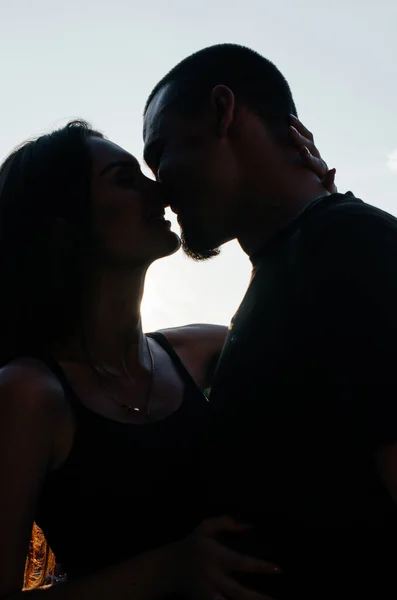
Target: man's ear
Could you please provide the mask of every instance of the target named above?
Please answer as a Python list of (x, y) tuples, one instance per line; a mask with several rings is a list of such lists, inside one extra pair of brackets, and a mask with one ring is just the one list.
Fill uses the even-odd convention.
[(231, 125), (233, 123), (235, 110), (235, 98), (231, 89), (224, 85), (218, 85), (211, 91), (211, 102), (213, 109), (216, 113), (218, 128), (218, 135), (222, 137), (226, 136)]

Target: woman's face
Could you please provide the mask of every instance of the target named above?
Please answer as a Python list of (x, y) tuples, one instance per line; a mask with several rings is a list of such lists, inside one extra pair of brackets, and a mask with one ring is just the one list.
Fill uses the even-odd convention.
[(147, 266), (157, 259), (171, 254), (179, 250), (180, 242), (178, 236), (170, 230), (170, 222), (164, 219), (164, 209), (165, 203), (160, 185), (143, 175), (137, 160), (129, 153), (110, 141), (91, 136), (87, 142), (92, 156), (92, 172), (91, 187), (93, 211), (93, 229), (104, 259), (114, 264), (121, 264), (133, 266)]

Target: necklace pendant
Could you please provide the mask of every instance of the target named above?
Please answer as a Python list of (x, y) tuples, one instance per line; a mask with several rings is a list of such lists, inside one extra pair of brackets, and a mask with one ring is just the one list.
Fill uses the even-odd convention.
[[(106, 384), (103, 380), (103, 375), (114, 375), (99, 365), (94, 365), (90, 356), (90, 366), (97, 375), (99, 380), (99, 383), (104, 393), (110, 397), (119, 407), (131, 413), (141, 413), (148, 418), (151, 413), (149, 407), (155, 374), (155, 367), (154, 356), (149, 342), (149, 338), (145, 335), (146, 344), (150, 360), (150, 379), (148, 388), (145, 399), (145, 405), (141, 408), (136, 407), (122, 402), (117, 395), (113, 393), (107, 388)], [(127, 370), (126, 373), (130, 380), (132, 379)]]
[(140, 412), (140, 409), (136, 407), (134, 407), (130, 405), (124, 405), (124, 408), (126, 408), (128, 412)]

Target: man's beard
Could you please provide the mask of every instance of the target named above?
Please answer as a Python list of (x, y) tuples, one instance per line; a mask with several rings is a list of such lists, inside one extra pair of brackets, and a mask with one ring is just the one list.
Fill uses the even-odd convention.
[(191, 231), (186, 232), (186, 228), (182, 228), (181, 233), (181, 245), (183, 250), (188, 257), (196, 261), (204, 261), (219, 255), (220, 253), (220, 248), (212, 248), (201, 235), (196, 232), (193, 235)]

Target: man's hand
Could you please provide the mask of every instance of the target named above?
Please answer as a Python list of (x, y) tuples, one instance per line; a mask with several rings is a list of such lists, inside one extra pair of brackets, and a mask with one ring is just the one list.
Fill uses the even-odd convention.
[(305, 166), (314, 172), (321, 180), (326, 190), (332, 193), (336, 193), (337, 189), (335, 182), (335, 178), (336, 168), (329, 170), (326, 162), (322, 159), (319, 151), (315, 145), (313, 135), (294, 115), (290, 115), (290, 134), (293, 141), (299, 149), (300, 156)]
[(378, 449), (376, 456), (376, 463), (379, 473), (391, 496), (397, 505), (397, 442), (392, 444), (388, 444)]
[(271, 600), (269, 597), (240, 585), (233, 577), (233, 573), (254, 573), (275, 576), (282, 571), (277, 566), (266, 561), (241, 554), (223, 545), (216, 540), (218, 533), (227, 532), (239, 533), (247, 530), (248, 526), (237, 523), (229, 516), (205, 520), (188, 538), (180, 543), (180, 556), (179, 567), (181, 571), (182, 586), (180, 590), (184, 595), (193, 600), (222, 600), (226, 598), (230, 600)]

